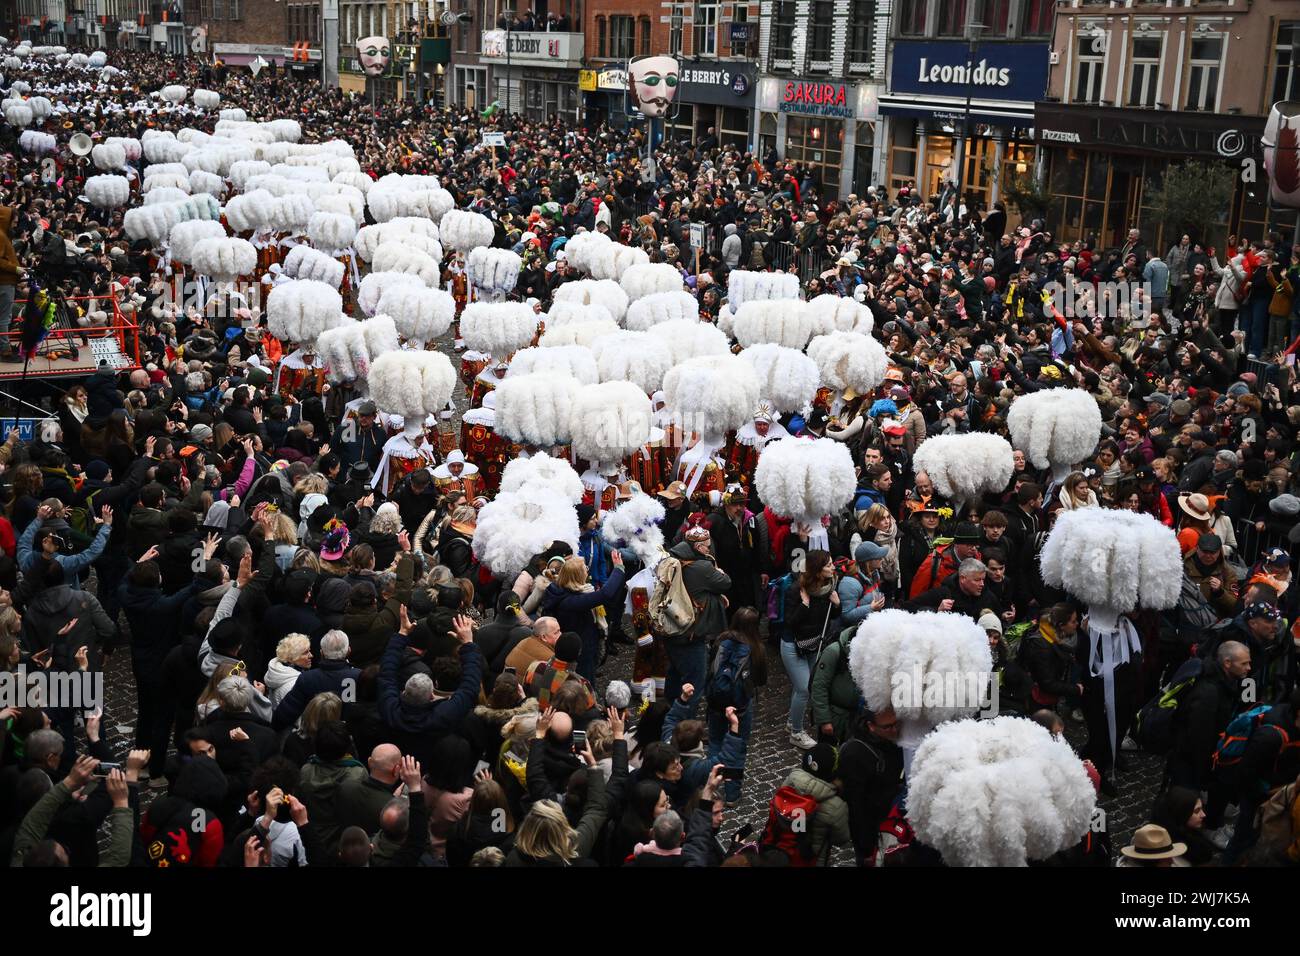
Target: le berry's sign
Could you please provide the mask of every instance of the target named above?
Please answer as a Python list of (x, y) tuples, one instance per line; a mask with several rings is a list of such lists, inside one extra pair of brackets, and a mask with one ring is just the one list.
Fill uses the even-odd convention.
[(681, 62), (679, 98), (682, 102), (744, 107), (752, 106), (757, 85), (755, 69), (752, 64), (742, 62), (685, 60)]

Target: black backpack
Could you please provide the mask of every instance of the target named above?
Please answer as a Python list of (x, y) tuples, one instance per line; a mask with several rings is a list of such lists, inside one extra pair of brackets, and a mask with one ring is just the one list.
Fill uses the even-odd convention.
[(1199, 657), (1193, 657), (1184, 662), (1175, 672), (1169, 683), (1141, 708), (1135, 722), (1135, 739), (1145, 752), (1156, 754), (1166, 754), (1174, 747), (1176, 716), (1179, 705), (1203, 672), (1203, 662)]
[(709, 677), (705, 684), (709, 710), (722, 711), (730, 706), (742, 711), (749, 706), (753, 698), (755, 686), (752, 676), (751, 654), (738, 655), (735, 650), (733, 641), (733, 647), (727, 650), (720, 648), (715, 655)]

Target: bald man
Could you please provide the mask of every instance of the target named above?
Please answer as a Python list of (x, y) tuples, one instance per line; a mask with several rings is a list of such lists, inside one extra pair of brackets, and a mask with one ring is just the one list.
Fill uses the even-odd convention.
[(336, 800), (340, 823), (344, 826), (358, 826), (368, 834), (373, 834), (380, 829), (380, 814), (398, 790), (400, 785), (399, 771), (402, 755), (398, 747), (391, 744), (379, 744), (372, 752), (367, 761), (369, 773), (365, 778), (347, 781), (340, 786)]
[(531, 636), (525, 637), (513, 646), (505, 656), (505, 669), (513, 668), (521, 680), (533, 663), (550, 661), (554, 655), (554, 647), (562, 632), (558, 621), (552, 617), (541, 617), (534, 622)]

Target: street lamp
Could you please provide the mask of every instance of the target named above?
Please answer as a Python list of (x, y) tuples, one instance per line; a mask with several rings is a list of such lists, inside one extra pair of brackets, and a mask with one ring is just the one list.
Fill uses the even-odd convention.
[(965, 27), (968, 46), (967, 67), (965, 76), (966, 88), (966, 96), (959, 149), (959, 160), (957, 164), (955, 185), (956, 193), (954, 200), (954, 223), (960, 220), (965, 166), (968, 159), (968, 144), (971, 138), (971, 128), (970, 117), (972, 105), (973, 89), (972, 76), (977, 47), (977, 39), (979, 32), (985, 29), (985, 25), (970, 21)]

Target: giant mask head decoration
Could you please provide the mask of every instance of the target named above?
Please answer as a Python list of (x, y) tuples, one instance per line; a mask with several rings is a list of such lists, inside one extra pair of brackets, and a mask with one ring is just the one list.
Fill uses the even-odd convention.
[(1300, 208), (1300, 102), (1284, 101), (1274, 104), (1269, 114), (1262, 140), (1265, 167), (1268, 174), (1270, 197), (1275, 204), (1291, 208)]
[(356, 45), (359, 63), (364, 73), (370, 76), (380, 76), (386, 72), (390, 57), (390, 47), (389, 42), (386, 38), (375, 36), (359, 39)]
[(634, 104), (646, 117), (657, 118), (667, 115), (670, 111), (677, 92), (680, 67), (677, 58), (667, 55), (658, 55), (633, 59), (629, 64), (629, 88)]

